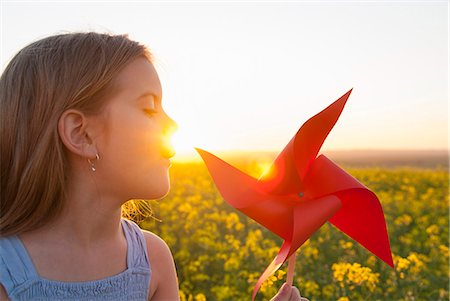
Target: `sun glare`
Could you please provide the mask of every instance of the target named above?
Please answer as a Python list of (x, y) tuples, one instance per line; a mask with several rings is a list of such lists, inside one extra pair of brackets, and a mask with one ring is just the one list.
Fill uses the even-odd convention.
[(174, 148), (176, 152), (174, 159), (176, 161), (188, 161), (198, 159), (198, 157), (194, 148), (199, 139), (195, 137), (192, 131), (188, 131), (180, 127), (172, 136), (171, 141)]
[(258, 176), (262, 177), (267, 175), (270, 170), (271, 165), (272, 167), (272, 162), (264, 161), (265, 162), (260, 162), (257, 167), (258, 167), (260, 175)]

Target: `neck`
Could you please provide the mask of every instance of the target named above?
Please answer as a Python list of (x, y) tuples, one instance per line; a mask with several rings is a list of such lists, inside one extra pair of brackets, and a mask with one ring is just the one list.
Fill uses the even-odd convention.
[(68, 192), (64, 207), (60, 215), (46, 225), (36, 230), (42, 239), (46, 238), (49, 241), (63, 241), (69, 244), (75, 244), (82, 247), (88, 248), (94, 245), (116, 239), (121, 235), (122, 229), (120, 224), (121, 214), (121, 204), (124, 202), (115, 197), (103, 195), (98, 191), (94, 181), (72, 181), (71, 186)]
[(120, 221), (121, 215), (121, 211), (120, 207), (114, 208), (110, 206), (104, 206), (107, 201), (95, 199), (76, 199), (71, 201), (68, 200), (67, 205), (60, 216), (55, 221), (52, 225), (53, 230), (60, 233), (70, 240), (80, 245), (89, 245), (113, 238), (117, 237), (121, 230)]

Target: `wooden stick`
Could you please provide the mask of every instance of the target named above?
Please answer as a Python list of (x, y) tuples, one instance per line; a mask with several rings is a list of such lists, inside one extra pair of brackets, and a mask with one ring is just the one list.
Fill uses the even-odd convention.
[(286, 283), (290, 286), (292, 286), (293, 282), (295, 266), (296, 256), (295, 251), (290, 257), (288, 261), (288, 267), (287, 278)]

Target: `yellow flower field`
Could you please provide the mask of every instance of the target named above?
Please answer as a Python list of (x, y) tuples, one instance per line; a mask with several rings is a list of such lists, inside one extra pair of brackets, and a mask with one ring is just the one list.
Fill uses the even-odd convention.
[[(382, 204), (386, 219), (396, 269), (391, 268), (333, 226), (327, 223), (298, 250), (295, 283), (303, 295), (311, 300), (448, 300), (449, 266), (449, 173), (444, 169), (388, 168), (343, 168), (377, 194)], [(171, 170), (172, 189), (169, 195), (162, 200), (150, 203), (156, 218), (146, 218), (140, 221), (140, 226), (161, 236), (171, 248), (178, 271), (181, 299), (193, 301), (250, 300), (251, 292), (257, 279), (277, 253), (283, 241), (224, 202), (214, 185), (203, 163), (175, 163)], [(257, 300), (270, 300), (285, 280), (287, 263), (281, 269), (265, 282), (257, 296)], [(256, 176), (260, 175), (262, 164), (253, 161), (238, 167)]]

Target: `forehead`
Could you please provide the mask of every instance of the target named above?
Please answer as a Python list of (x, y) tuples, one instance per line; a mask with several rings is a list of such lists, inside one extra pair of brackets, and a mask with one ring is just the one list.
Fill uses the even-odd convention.
[(120, 92), (121, 96), (126, 96), (127, 99), (137, 99), (141, 95), (145, 93), (150, 93), (155, 95), (160, 98), (162, 94), (162, 90), (160, 81), (156, 71), (152, 63), (145, 58), (141, 57), (136, 59), (129, 64), (120, 72), (115, 81), (116, 86)]

